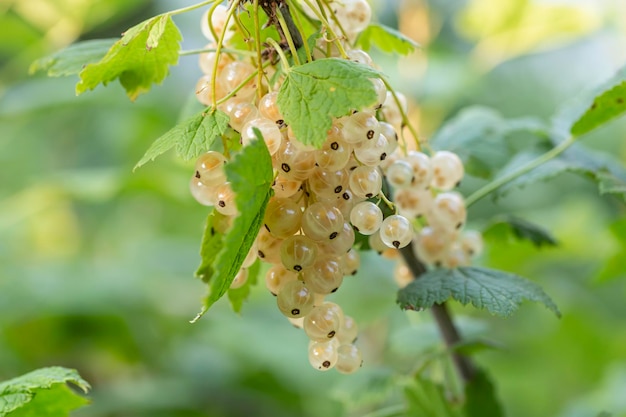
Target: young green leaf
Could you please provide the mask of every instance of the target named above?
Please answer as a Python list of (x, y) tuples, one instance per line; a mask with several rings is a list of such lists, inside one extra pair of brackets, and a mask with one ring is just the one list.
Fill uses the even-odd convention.
[(540, 226), (518, 217), (511, 216), (507, 216), (502, 218), (498, 218), (490, 224), (487, 227), (483, 232), (485, 236), (491, 235), (502, 236), (507, 236), (511, 234), (518, 239), (524, 240), (528, 240), (538, 247), (544, 246), (556, 246), (558, 243), (552, 234), (547, 230)]
[(8, 381), (0, 382), (0, 417), (8, 415), (12, 417), (35, 417), (52, 416), (59, 417), (68, 416), (70, 411), (87, 404), (87, 400), (73, 392), (67, 385), (68, 382), (77, 386), (86, 393), (90, 388), (89, 384), (74, 370), (58, 367), (48, 367), (39, 369)]
[(235, 200), (239, 213), (233, 220), (233, 224), (223, 236), (220, 251), (215, 255), (211, 254), (209, 259), (204, 259), (197, 275), (209, 283), (210, 289), (202, 311), (194, 321), (198, 319), (218, 300), (227, 292), (235, 276), (239, 270), (255, 239), (262, 224), (264, 213), (272, 192), (273, 172), (270, 154), (265, 143), (257, 132), (257, 140), (244, 147), (234, 160), (225, 166), (225, 172), (233, 190), (236, 194)]
[(251, 288), (257, 284), (257, 280), (261, 269), (261, 262), (257, 260), (252, 266), (248, 268), (248, 276), (247, 280), (243, 286), (239, 288), (233, 289), (228, 289), (228, 297), (232, 307), (234, 311), (238, 313), (242, 311), (243, 304), (248, 298), (250, 294)]
[(626, 67), (622, 67), (617, 74), (597, 88), (585, 94), (577, 100), (570, 103), (565, 106), (554, 119), (554, 125), (557, 131), (563, 134), (568, 131), (573, 137), (579, 137), (603, 125), (626, 112)]
[(495, 392), (495, 388), (493, 384), (486, 373), (480, 369), (476, 369), (474, 376), (465, 386), (465, 403), (463, 409), (465, 417), (483, 417), (488, 409), (490, 417), (503, 417), (505, 414)]
[(399, 291), (398, 302), (403, 309), (410, 309), (419, 310), (428, 308), (435, 304), (440, 304), (452, 298), (465, 305), (470, 303), (481, 309), (486, 309), (492, 314), (505, 317), (511, 315), (519, 306), (521, 302), (525, 300), (541, 302), (559, 317), (560, 312), (549, 296), (535, 283), (517, 275), (500, 271), (477, 267), (463, 267), (455, 269), (436, 269), (428, 272)]
[(396, 30), (387, 26), (380, 24), (370, 24), (359, 36), (356, 42), (356, 45), (366, 51), (369, 51), (374, 45), (384, 52), (391, 53), (398, 53), (402, 55), (408, 55), (420, 47), (418, 43)]
[(176, 147), (177, 154), (184, 159), (192, 159), (209, 150), (216, 139), (224, 134), (228, 128), (229, 118), (226, 114), (219, 110), (209, 112), (203, 111), (175, 126), (155, 141), (134, 168), (136, 169), (172, 148)]
[(73, 44), (64, 49), (37, 60), (30, 65), (29, 72), (32, 74), (39, 71), (45, 71), (49, 77), (55, 77), (79, 74), (86, 65), (100, 61), (106, 54), (116, 41), (116, 39), (99, 39), (84, 41)]
[(170, 65), (177, 65), (180, 47), (179, 43), (182, 39), (179, 30), (173, 22), (170, 15), (164, 14), (145, 21), (126, 31), (123, 37), (114, 44), (100, 61), (89, 64), (79, 73), (80, 80), (76, 87), (76, 93), (80, 94), (93, 89), (100, 84), (105, 85), (118, 78), (131, 100), (135, 100), (139, 94), (146, 92), (151, 88), (152, 84), (160, 84), (168, 74)]
[(335, 58), (328, 58), (314, 61), (297, 67), (293, 67), (286, 71), (286, 78), (279, 91), (277, 102), (286, 123), (291, 126), (297, 139), (304, 144), (316, 147), (321, 147), (332, 124), (332, 118), (348, 115), (352, 111), (362, 109), (376, 102), (376, 94), (372, 83), (369, 79), (380, 77), (379, 72), (367, 66), (351, 61)]
[(228, 230), (231, 225), (230, 219), (226, 216), (222, 215), (212, 207), (207, 218), (205, 229), (201, 245), (200, 253), (201, 257), (201, 264), (195, 275), (200, 278), (207, 284), (215, 272), (213, 265), (217, 256), (223, 247), (223, 236)]
[(465, 109), (442, 126), (430, 141), (435, 150), (445, 150), (454, 152), (462, 159), (467, 173), (474, 176), (484, 178), (491, 178), (499, 168), (506, 164), (516, 151), (507, 140), (508, 136), (520, 132), (527, 132), (539, 136), (547, 136), (548, 129), (540, 120), (533, 118), (505, 119), (496, 110), (478, 106)]
[(406, 386), (404, 392), (407, 405), (407, 416), (451, 417), (459, 417), (462, 415), (459, 409), (451, 404), (447, 399), (444, 389), (441, 385), (422, 377), (418, 377)]

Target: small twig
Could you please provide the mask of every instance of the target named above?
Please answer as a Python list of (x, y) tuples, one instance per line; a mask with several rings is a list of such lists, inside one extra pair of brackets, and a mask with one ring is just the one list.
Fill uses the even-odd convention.
[[(455, 346), (461, 341), (461, 337), (453, 321), (445, 303), (441, 304), (435, 304), (431, 309), (431, 311), (446, 345), (451, 351), (452, 358), (455, 366), (460, 376), (464, 383), (468, 383), (473, 378), (475, 371), (474, 366), (469, 358), (452, 349)], [(427, 271), (425, 267), (415, 255), (411, 244), (399, 250), (407, 266), (416, 280)]]

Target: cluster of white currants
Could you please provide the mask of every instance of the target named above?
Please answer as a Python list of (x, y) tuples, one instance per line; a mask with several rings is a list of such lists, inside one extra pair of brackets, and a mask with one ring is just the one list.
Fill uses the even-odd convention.
[[(406, 109), (406, 100), (402, 94), (389, 92), (381, 79), (371, 79), (378, 100), (368, 107), (334, 120), (323, 145), (318, 149), (303, 145), (285, 122), (277, 103), (277, 86), (257, 85), (256, 68), (250, 61), (227, 54), (203, 53), (199, 60), (204, 74), (197, 84), (196, 98), (205, 105), (226, 97), (218, 107), (230, 117), (230, 127), (240, 135), (240, 143), (244, 147), (256, 138), (255, 131), (259, 130), (272, 157), (275, 179), (273, 186), (274, 193), (266, 209), (264, 224), (231, 287), (236, 288), (246, 283), (249, 267), (258, 259), (271, 265), (265, 276), (266, 287), (276, 297), (279, 310), (295, 325), (302, 328), (310, 340), (309, 359), (312, 366), (322, 371), (334, 368), (343, 373), (352, 373), (361, 366), (361, 354), (354, 344), (357, 332), (356, 321), (344, 314), (340, 306), (324, 299), (339, 288), (345, 276), (355, 275), (361, 261), (354, 247), (356, 233), (369, 237), (370, 247), (379, 251), (400, 249), (414, 241), (419, 258), (426, 263), (451, 267), (465, 264), (471, 254), (479, 251), (479, 235), (459, 232), (465, 222), (466, 213), (462, 197), (451, 190), (463, 177), (463, 165), (456, 155), (449, 152), (438, 152), (431, 158), (420, 152), (402, 153), (398, 145), (398, 136)], [(224, 231), (237, 211), (233, 191), (223, 171), (227, 158), (219, 152), (209, 151), (198, 158), (191, 182), (191, 193), (200, 204), (214, 207), (222, 216)], [(350, 48), (350, 40), (370, 23), (371, 11), (365, 0), (329, 1), (342, 32), (348, 59), (373, 67), (373, 62), (365, 51)], [(203, 18), (203, 31), (212, 42), (225, 30), (227, 7), (218, 5), (212, 15), (212, 31), (206, 24), (208, 17)], [(385, 177), (394, 190), (396, 213), (385, 216), (381, 207), (391, 205), (382, 190)], [(305, 11), (315, 18), (320, 12), (304, 6)], [(328, 51), (331, 42), (319, 49)], [(260, 89), (264, 94), (260, 99), (257, 94)]]

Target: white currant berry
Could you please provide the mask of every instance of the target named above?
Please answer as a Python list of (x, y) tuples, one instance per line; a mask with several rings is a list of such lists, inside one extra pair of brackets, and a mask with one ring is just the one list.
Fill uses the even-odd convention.
[(373, 114), (368, 112), (358, 112), (346, 117), (342, 118), (341, 121), (343, 125), (342, 134), (345, 142), (352, 144), (377, 140), (380, 134), (380, 129), (379, 122)]
[(303, 235), (295, 235), (283, 240), (280, 251), (282, 264), (289, 270), (299, 272), (313, 265), (318, 253), (318, 249), (316, 243), (308, 237)]
[(334, 338), (341, 325), (342, 315), (338, 313), (337, 309), (341, 307), (333, 303), (325, 302), (318, 306), (314, 307), (312, 311), (305, 317), (304, 324), (304, 331), (311, 340), (320, 342), (327, 341)]
[(431, 159), (431, 162), (433, 171), (432, 184), (435, 188), (446, 191), (451, 189), (458, 185), (463, 177), (464, 173), (464, 168), (461, 159), (454, 153), (447, 151), (437, 151)]
[(363, 198), (370, 198), (376, 196), (381, 192), (382, 184), (382, 177), (379, 171), (376, 167), (365, 166), (361, 166), (351, 171), (349, 179), (349, 185), (351, 190), (355, 196)]
[(273, 121), (278, 127), (282, 127), (284, 124), (284, 120), (282, 114), (279, 109), (277, 104), (278, 92), (269, 92), (262, 97), (259, 101), (258, 106), (259, 111), (261, 116), (268, 119)]
[(263, 227), (259, 232), (259, 233), (256, 239), (257, 251), (258, 258), (264, 262), (275, 264), (279, 264), (281, 261), (281, 247), (284, 240), (275, 237)]
[(199, 156), (195, 163), (196, 178), (208, 186), (215, 186), (220, 184), (226, 182), (226, 177), (223, 168), (227, 161), (226, 157), (221, 153), (214, 151), (209, 151)]
[(410, 284), (415, 279), (413, 275), (408, 267), (404, 262), (401, 261), (396, 263), (394, 270), (394, 274), (393, 276), (395, 281), (399, 288), (403, 288)]
[(199, 203), (206, 206), (211, 206), (215, 205), (216, 201), (215, 187), (208, 186), (201, 181), (195, 174), (190, 181), (190, 192), (194, 199)]
[(341, 345), (346, 344), (352, 344), (356, 340), (358, 333), (358, 327), (356, 321), (350, 316), (344, 314), (344, 319), (340, 328), (336, 335), (336, 339), (338, 340)]
[(212, 9), (208, 9), (203, 15), (201, 19), (201, 30), (206, 39), (210, 41), (217, 41), (221, 35), (225, 30), (224, 39), (227, 40), (231, 38), (234, 33), (226, 28), (226, 23), (228, 12), (228, 7), (221, 4), (214, 8), (213, 13), (210, 20), (216, 35), (217, 39), (215, 37), (209, 26), (209, 14)]
[(268, 290), (275, 296), (280, 293), (283, 286), (288, 282), (297, 280), (297, 273), (287, 270), (284, 266), (280, 264), (276, 264), (271, 267), (265, 274), (265, 283)]
[(386, 173), (386, 177), (390, 185), (397, 189), (406, 188), (410, 187), (413, 181), (414, 175), (413, 168), (407, 161), (403, 160), (398, 160), (393, 163), (387, 167)]
[(346, 253), (342, 255), (340, 259), (341, 269), (344, 276), (356, 275), (360, 266), (360, 256), (358, 251), (353, 248)]
[(309, 362), (313, 368), (322, 371), (326, 371), (335, 367), (338, 357), (337, 345), (332, 341), (328, 341), (326, 342), (311, 342), (309, 349)]
[(353, 207), (350, 216), (350, 220), (353, 226), (363, 235), (370, 235), (379, 230), (383, 220), (383, 214), (380, 208), (375, 204), (369, 201), (365, 201), (359, 203)]
[(432, 227), (424, 227), (417, 235), (416, 241), (413, 247), (416, 255), (422, 262), (437, 266), (442, 266), (443, 262), (446, 253), (454, 237), (444, 231), (436, 229)]
[(410, 222), (406, 217), (399, 215), (393, 215), (386, 218), (382, 223), (380, 230), (380, 236), (383, 242), (389, 247), (398, 249), (406, 246), (410, 243), (413, 236), (413, 228)]
[(275, 179), (272, 186), (275, 198), (288, 198), (294, 195), (301, 189), (302, 185), (302, 181), (295, 180), (287, 178), (281, 175), (277, 175)]
[(238, 210), (236, 205), (235, 198), (236, 196), (231, 187), (230, 181), (225, 183), (218, 185), (215, 190), (215, 209), (222, 214), (229, 216), (233, 216), (237, 214)]
[(279, 129), (275, 123), (269, 119), (265, 118), (259, 118), (248, 121), (241, 130), (241, 142), (243, 146), (247, 146), (251, 141), (258, 140), (254, 130), (255, 128), (259, 130), (260, 134), (267, 146), (270, 155), (274, 155), (280, 148), (282, 141), (282, 135)]
[(339, 209), (326, 202), (317, 202), (307, 207), (302, 218), (302, 229), (306, 236), (316, 241), (329, 241), (335, 239), (343, 229), (344, 219)]
[(233, 280), (230, 286), (230, 289), (237, 289), (242, 287), (247, 282), (249, 274), (249, 270), (246, 268), (241, 268), (236, 275)]
[(481, 233), (473, 230), (464, 231), (459, 240), (461, 246), (468, 256), (472, 257), (480, 255), (482, 253), (484, 245), (482, 235)]
[(345, 344), (340, 346), (337, 350), (338, 356), (336, 367), (337, 371), (343, 374), (351, 374), (357, 371), (362, 365), (362, 355), (359, 349), (353, 344)]
[(430, 158), (426, 154), (416, 151), (410, 151), (405, 159), (405, 161), (411, 165), (413, 172), (413, 177), (412, 186), (417, 189), (425, 189), (430, 186), (433, 176), (433, 170)]
[(439, 228), (447, 230), (460, 230), (463, 226), (466, 220), (466, 209), (464, 200), (460, 194), (455, 192), (444, 192), (437, 195), (434, 200), (431, 210), (426, 214), (430, 225)]
[(343, 230), (339, 234), (336, 238), (328, 241), (318, 243), (318, 246), (321, 252), (328, 252), (336, 254), (343, 254), (347, 252), (351, 249), (354, 244), (355, 240), (355, 235), (354, 230), (352, 226), (349, 222), (344, 222)]
[(318, 257), (310, 268), (305, 269), (302, 273), (302, 278), (311, 291), (320, 294), (329, 294), (335, 292), (340, 286), (343, 280), (343, 273), (339, 258), (331, 254), (323, 254)]
[(284, 198), (272, 198), (268, 204), (265, 212), (264, 221), (265, 228), (274, 236), (281, 239), (285, 239), (295, 234), (301, 228), (302, 211), (300, 205), (290, 199)]
[(416, 218), (427, 214), (433, 208), (433, 196), (429, 189), (417, 189), (412, 187), (410, 188), (404, 188), (397, 190), (394, 197), (394, 201), (399, 210), (400, 213), (406, 217), (411, 218)]
[(281, 289), (277, 297), (277, 305), (282, 314), (288, 317), (295, 318), (304, 317), (314, 308), (314, 299), (313, 294), (302, 281), (296, 280), (285, 283)]

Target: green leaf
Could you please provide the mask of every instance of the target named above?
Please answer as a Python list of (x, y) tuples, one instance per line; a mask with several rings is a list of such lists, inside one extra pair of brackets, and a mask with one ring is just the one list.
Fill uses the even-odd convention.
[(404, 391), (407, 404), (407, 416), (449, 417), (460, 417), (460, 411), (447, 401), (445, 392), (442, 386), (434, 382), (424, 378), (418, 377), (406, 386)]
[(248, 298), (250, 294), (252, 287), (257, 284), (257, 280), (261, 269), (261, 263), (257, 260), (252, 266), (248, 268), (248, 277), (246, 283), (242, 287), (235, 289), (228, 289), (228, 297), (232, 307), (234, 311), (238, 313), (242, 311), (243, 304)]
[[(235, 200), (239, 213), (234, 219), (232, 225), (222, 237), (221, 248), (217, 254), (212, 253), (203, 246), (202, 255), (208, 254), (207, 259), (203, 258), (202, 263), (196, 274), (205, 281), (209, 283), (210, 289), (202, 310), (194, 321), (198, 319), (218, 300), (227, 292), (235, 276), (239, 270), (255, 239), (262, 224), (265, 210), (272, 193), (273, 171), (270, 153), (257, 130), (257, 140), (244, 147), (234, 160), (225, 166), (226, 175), (236, 196)], [(221, 246), (209, 239), (209, 246), (217, 248)]]
[(511, 216), (506, 216), (502, 218), (498, 218), (490, 224), (483, 232), (485, 235), (489, 234), (501, 236), (511, 234), (518, 239), (531, 241), (536, 247), (547, 246), (556, 246), (558, 243), (551, 233), (540, 226), (517, 217)]
[(146, 92), (151, 88), (152, 84), (160, 84), (168, 74), (170, 65), (177, 65), (180, 47), (179, 43), (182, 39), (179, 30), (173, 22), (170, 15), (164, 14), (145, 21), (126, 31), (123, 37), (117, 41), (100, 61), (88, 64), (79, 74), (80, 80), (76, 87), (76, 93), (81, 94), (88, 90), (92, 90), (99, 84), (107, 85), (111, 81), (118, 79), (126, 91), (131, 100), (135, 100), (139, 94)]
[(376, 99), (376, 93), (370, 79), (380, 77), (380, 73), (370, 67), (351, 61), (335, 58), (328, 58), (314, 61), (297, 67), (293, 67), (286, 71), (286, 77), (279, 90), (277, 102), (286, 123), (291, 126), (297, 139), (304, 144), (321, 147), (332, 124), (332, 118), (345, 116), (355, 109), (359, 110), (374, 103)]
[(579, 97), (563, 106), (554, 118), (553, 123), (556, 132), (564, 137), (571, 135), (579, 137), (592, 131), (626, 112), (626, 67), (623, 67), (610, 79), (598, 87), (584, 93)]
[(83, 41), (73, 44), (64, 49), (37, 60), (30, 65), (29, 72), (32, 74), (39, 71), (46, 71), (48, 76), (55, 77), (72, 75), (80, 73), (86, 65), (100, 61), (106, 54), (116, 41), (116, 39), (99, 39)]
[(535, 283), (517, 275), (497, 270), (477, 267), (462, 267), (455, 269), (436, 269), (428, 272), (399, 291), (398, 302), (403, 309), (421, 310), (446, 301), (452, 298), (464, 305), (471, 304), (480, 309), (486, 309), (492, 314), (505, 317), (511, 315), (519, 306), (522, 301), (527, 300), (540, 302), (560, 317), (560, 312), (549, 296)]
[[(589, 178), (597, 183), (600, 194), (612, 194), (626, 201), (626, 168), (618, 161), (610, 155), (585, 148), (579, 144), (575, 144), (558, 157), (547, 162), (501, 187), (496, 193), (496, 197), (502, 196), (515, 188), (528, 186), (537, 182), (550, 180), (565, 172), (572, 172)], [(516, 169), (520, 166), (537, 157), (540, 153), (532, 152), (521, 152), (497, 175), (502, 176)]]
[(39, 369), (8, 381), (0, 382), (0, 417), (8, 415), (12, 417), (58, 417), (67, 416), (71, 410), (78, 408), (88, 403), (86, 399), (76, 394), (66, 386), (68, 382), (77, 386), (86, 393), (90, 388), (89, 384), (74, 370), (58, 367), (48, 367)]
[(495, 388), (493, 384), (486, 373), (480, 369), (476, 369), (474, 376), (465, 386), (465, 403), (463, 408), (465, 417), (483, 417), (488, 409), (490, 417), (503, 417), (505, 414), (495, 392)]
[(207, 219), (200, 250), (201, 260), (201, 265), (195, 274), (207, 284), (215, 272), (213, 265), (215, 260), (223, 247), (223, 236), (231, 225), (230, 218), (218, 212), (212, 207)]
[(371, 49), (373, 44), (381, 50), (388, 53), (398, 53), (402, 55), (408, 55), (420, 47), (420, 45), (397, 30), (381, 24), (370, 24), (359, 36), (355, 44), (368, 52)]
[(466, 108), (440, 128), (431, 140), (431, 144), (435, 150), (447, 150), (455, 153), (462, 159), (467, 173), (474, 176), (484, 178), (490, 178), (514, 155), (515, 149), (506, 141), (507, 137), (517, 132), (527, 132), (540, 136), (548, 135), (548, 129), (540, 120), (533, 118), (505, 119), (497, 111), (484, 107), (476, 106)]
[(183, 122), (178, 124), (156, 140), (146, 152), (139, 162), (135, 165), (134, 169), (138, 168), (175, 146), (178, 155), (187, 160), (197, 157), (204, 152), (208, 151), (217, 138), (223, 135), (227, 130), (229, 123), (229, 117), (220, 110), (209, 112), (201, 112)]

